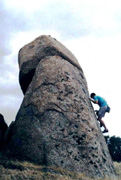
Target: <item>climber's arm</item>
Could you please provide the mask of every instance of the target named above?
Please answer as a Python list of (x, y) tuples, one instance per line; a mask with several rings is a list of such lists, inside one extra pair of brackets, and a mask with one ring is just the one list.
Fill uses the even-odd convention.
[(89, 98), (93, 103), (98, 104), (98, 100), (95, 100), (91, 98)]

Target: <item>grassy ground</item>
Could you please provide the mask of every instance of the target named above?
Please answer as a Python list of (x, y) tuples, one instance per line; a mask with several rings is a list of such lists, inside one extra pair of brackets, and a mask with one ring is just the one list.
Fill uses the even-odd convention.
[[(86, 178), (83, 174), (79, 174), (66, 171), (60, 168), (48, 167), (34, 165), (34, 164), (27, 162), (10, 161), (6, 163), (4, 163), (1, 165), (0, 166), (0, 180), (92, 180), (91, 178), (87, 177)], [(119, 178), (119, 180), (121, 180), (121, 163), (113, 163), (115, 164), (115, 168)], [(99, 179), (102, 180), (110, 180), (108, 179)]]
[(1, 166), (0, 164), (0, 180), (91, 180), (90, 178), (86, 177), (82, 174), (79, 174), (66, 171), (65, 170), (60, 168), (50, 167), (38, 166), (28, 162), (8, 161), (6, 165), (4, 162)]
[[(92, 179), (83, 175), (84, 174), (79, 174), (71, 172), (69, 172), (65, 170), (60, 168), (50, 167), (46, 167), (33, 164), (34, 163), (16, 161), (14, 160), (7, 160), (7, 159), (2, 157), (0, 153), (0, 180), (95, 180), (93, 179)], [(115, 169), (118, 175), (119, 179), (120, 180), (121, 180), (121, 163), (114, 163)], [(111, 180), (109, 179), (99, 179), (102, 180)]]
[(118, 176), (118, 180), (121, 180), (121, 163), (114, 162), (114, 166), (117, 174)]

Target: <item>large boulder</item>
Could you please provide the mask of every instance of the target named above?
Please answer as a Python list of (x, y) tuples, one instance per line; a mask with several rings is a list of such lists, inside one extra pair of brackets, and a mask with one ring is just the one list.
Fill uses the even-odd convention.
[(82, 71), (82, 70), (77, 60), (73, 54), (63, 45), (58, 41), (50, 36), (46, 36), (44, 35), (35, 39), (35, 40), (28, 44), (23, 47), (19, 52), (18, 60), (20, 69), (19, 78), (20, 85), (23, 92), (25, 94), (34, 74), (36, 68), (38, 64), (44, 57), (51, 56), (55, 56), (55, 55), (59, 56), (73, 64), (75, 66)]
[[(92, 177), (107, 177), (113, 180), (116, 179), (112, 161), (106, 144), (103, 135), (100, 130), (98, 123), (95, 116), (94, 111), (90, 102), (87, 85), (83, 72), (74, 57), (69, 59), (67, 59), (68, 50), (56, 55), (50, 53), (50, 55), (46, 54), (44, 49), (41, 44), (41, 52), (38, 56), (42, 56), (40, 61), (34, 64), (34, 53), (31, 48), (27, 54), (26, 44), (24, 53), (24, 47), (21, 54), (25, 55), (25, 62), (23, 61), (24, 57), (19, 59), (20, 60), (20, 72), (24, 72), (24, 63), (26, 63), (25, 69), (26, 75), (34, 68), (34, 73), (28, 86), (21, 106), (15, 121), (9, 146), (12, 154), (18, 159), (31, 161), (48, 166), (52, 166), (61, 167), (70, 171), (78, 172), (86, 174)], [(44, 39), (49, 39), (50, 44), (54, 42), (50, 37), (44, 36)], [(36, 44), (43, 36), (36, 39), (33, 43)], [(29, 62), (31, 58), (32, 64)], [(61, 49), (58, 44), (58, 49)], [(23, 76), (23, 82), (24, 80), (24, 74)]]

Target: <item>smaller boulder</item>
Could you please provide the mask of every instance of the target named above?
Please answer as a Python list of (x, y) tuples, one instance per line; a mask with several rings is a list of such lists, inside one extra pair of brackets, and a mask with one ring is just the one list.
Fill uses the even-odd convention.
[(5, 134), (8, 128), (8, 126), (5, 121), (4, 118), (4, 117), (1, 113), (0, 115), (0, 147), (2, 147), (4, 145), (5, 141)]

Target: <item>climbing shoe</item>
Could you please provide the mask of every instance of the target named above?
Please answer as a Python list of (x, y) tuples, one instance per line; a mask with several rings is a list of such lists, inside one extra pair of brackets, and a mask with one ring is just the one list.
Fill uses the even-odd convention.
[(108, 129), (106, 130), (105, 130), (101, 133), (105, 133), (109, 132)]

